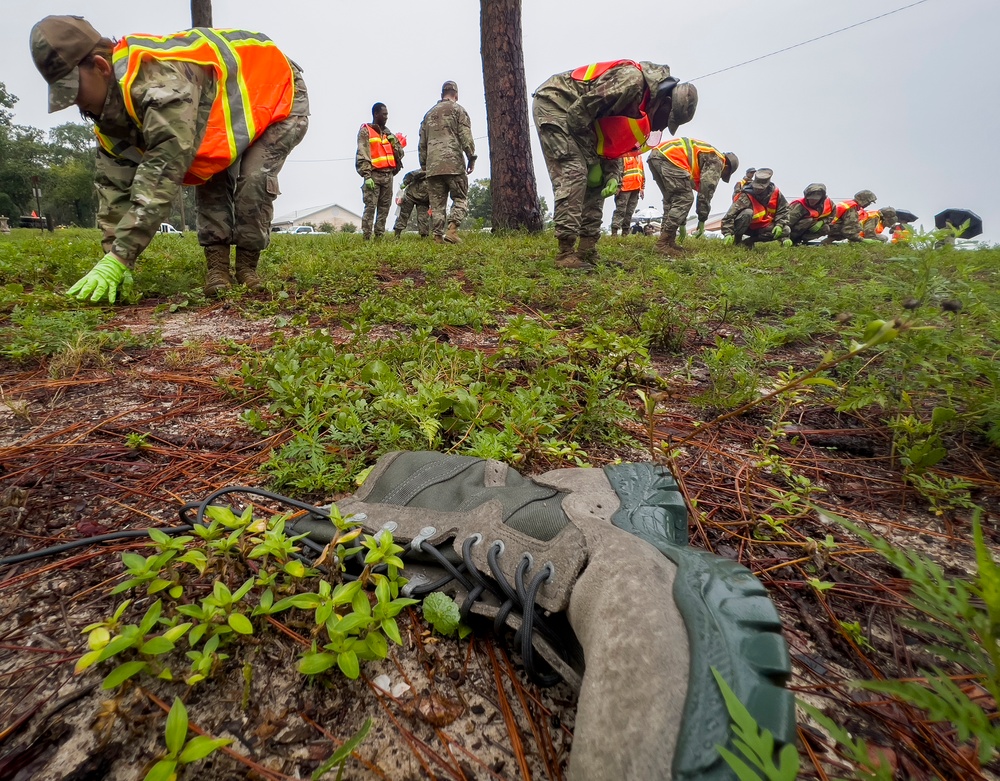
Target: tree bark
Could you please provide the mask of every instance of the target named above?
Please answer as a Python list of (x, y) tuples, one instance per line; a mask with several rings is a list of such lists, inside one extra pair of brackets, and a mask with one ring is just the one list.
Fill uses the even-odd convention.
[(211, 0), (191, 0), (191, 9), (192, 27), (213, 27), (212, 16), (212, 4)]
[(543, 229), (531, 151), (529, 120), (522, 43), (521, 0), (481, 0), (481, 44), (490, 154), (490, 172), (493, 204), (492, 223), (494, 231), (506, 229), (526, 229), (533, 232)]

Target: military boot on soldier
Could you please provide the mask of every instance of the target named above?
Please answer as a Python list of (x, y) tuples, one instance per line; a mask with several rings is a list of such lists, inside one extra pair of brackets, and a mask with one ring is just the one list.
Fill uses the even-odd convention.
[(207, 268), (204, 295), (209, 298), (216, 297), (229, 288), (233, 283), (230, 273), (230, 249), (228, 245), (217, 244), (204, 246)]
[[(408, 452), (383, 455), (355, 496), (336, 503), (341, 516), (356, 518), (370, 536), (390, 530), (395, 544), (406, 547), (403, 596), (419, 598), (436, 591), (454, 597), (466, 626), (490, 625), (500, 638), (511, 634), (526, 675), (541, 687), (564, 681), (579, 693), (569, 775), (575, 781), (730, 778), (730, 773), (717, 747), (732, 743), (730, 720), (715, 675), (721, 675), (760, 726), (774, 734), (778, 748), (795, 740), (794, 697), (781, 686), (791, 672), (778, 614), (760, 582), (742, 565), (687, 545), (687, 513), (678, 485), (667, 469), (650, 463), (559, 469), (527, 479), (502, 462), (428, 452)], [(314, 543), (328, 544), (336, 530), (327, 518), (311, 516), (294, 523), (294, 534), (307, 534)]]
[(263, 289), (263, 284), (257, 273), (257, 268), (260, 255), (259, 251), (243, 249), (237, 246), (235, 253), (236, 279), (238, 283), (246, 286), (249, 290), (258, 291)]
[(592, 270), (596, 267), (593, 264), (583, 261), (578, 254), (576, 248), (576, 239), (573, 237), (560, 237), (558, 240), (559, 249), (555, 259), (555, 266), (562, 269)]

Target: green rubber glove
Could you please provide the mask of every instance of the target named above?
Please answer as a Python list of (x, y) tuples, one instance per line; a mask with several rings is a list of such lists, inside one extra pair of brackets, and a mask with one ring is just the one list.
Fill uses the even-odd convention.
[(788, 248), (794, 245), (790, 238), (785, 238), (781, 243), (783, 247)]
[(869, 244), (878, 244), (882, 243), (875, 239), (864, 238), (863, 240), (862, 238), (862, 243)]
[(605, 198), (616, 194), (619, 188), (619, 181), (615, 178), (610, 179), (601, 192), (602, 197)]
[(824, 227), (824, 223), (822, 220), (818, 220), (813, 226), (809, 228), (809, 233), (817, 233), (821, 231)]
[(588, 170), (587, 179), (587, 184), (588, 188), (595, 188), (600, 186), (603, 180), (603, 172), (600, 162), (591, 165)]
[(730, 246), (734, 244), (735, 238), (733, 235), (728, 235), (723, 238), (723, 245)]
[(698, 223), (696, 231), (692, 234), (694, 238), (700, 238), (704, 236), (705, 228), (705, 221), (701, 219)]
[(364, 187), (370, 190), (375, 189), (375, 182), (373, 178), (366, 178), (364, 182)]
[(781, 237), (783, 233), (783, 229), (781, 225), (776, 225), (773, 229), (773, 235), (776, 240)]
[(678, 232), (678, 239), (681, 243), (686, 239), (687, 235), (686, 224), (682, 223), (679, 227)]
[(88, 301), (99, 302), (106, 296), (109, 303), (114, 304), (117, 300), (119, 288), (121, 286), (122, 297), (125, 298), (131, 295), (133, 280), (132, 272), (110, 252), (94, 266), (84, 277), (79, 280), (67, 291), (67, 295), (73, 297), (82, 302)]

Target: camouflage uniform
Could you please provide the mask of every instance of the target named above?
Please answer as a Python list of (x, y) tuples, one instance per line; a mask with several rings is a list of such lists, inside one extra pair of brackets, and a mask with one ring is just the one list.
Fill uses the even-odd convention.
[(883, 207), (882, 209), (874, 211), (867, 211), (865, 219), (861, 221), (862, 233), (863, 238), (877, 240), (881, 242), (889, 242), (889, 236), (881, 234), (886, 225), (892, 225), (896, 222), (897, 216), (896, 210), (891, 207)]
[(858, 242), (862, 241), (861, 233), (862, 229), (859, 216), (859, 206), (851, 206), (841, 217), (830, 224), (829, 231), (824, 243), (831, 243), (838, 240), (847, 240), (850, 242)]
[(699, 221), (705, 221), (710, 214), (711, 202), (723, 173), (725, 165), (718, 155), (702, 151), (698, 155), (698, 164), (700, 168), (700, 185), (696, 191), (691, 174), (673, 163), (658, 149), (654, 148), (649, 154), (647, 161), (654, 180), (663, 194), (661, 233), (670, 236), (675, 236), (679, 227), (686, 222), (694, 199), (693, 192), (698, 192), (696, 212)]
[(395, 222), (393, 229), (397, 236), (405, 230), (408, 224), (411, 213), (416, 209), (414, 217), (419, 235), (425, 238), (429, 233), (429, 198), (424, 170), (410, 171), (404, 176), (402, 182), (403, 190), (399, 213)]
[[(359, 130), (357, 139), (356, 170), (363, 180), (370, 178), (374, 181), (376, 187), (369, 189), (362, 183), (364, 210), (362, 220), (362, 231), (364, 239), (369, 239), (373, 234), (377, 238), (384, 234), (387, 217), (392, 205), (393, 183), (394, 176), (402, 169), (403, 148), (389, 129), (365, 122)], [(396, 167), (376, 169), (372, 167), (369, 126), (384, 135), (393, 135), (391, 143), (396, 163)]]
[(589, 82), (573, 79), (571, 71), (552, 76), (533, 92), (532, 112), (554, 193), (554, 219), (556, 238), (560, 240), (574, 240), (579, 237), (595, 238), (600, 236), (603, 213), (602, 187), (588, 188), (587, 183), (588, 168), (600, 162), (604, 183), (612, 178), (621, 179), (622, 161), (598, 157), (596, 149), (597, 138), (593, 128), (595, 119), (612, 116), (638, 116), (638, 108), (646, 94), (670, 76), (669, 67), (642, 61), (642, 71), (632, 67), (614, 67)]
[[(789, 206), (788, 213), (788, 222), (791, 233), (791, 240), (796, 244), (800, 244), (829, 235), (829, 225), (832, 215), (822, 220), (813, 217), (803, 204), (794, 200)], [(818, 230), (812, 231), (818, 222), (822, 224)]]
[[(788, 204), (783, 194), (779, 193), (778, 203), (772, 224), (764, 228), (750, 229), (753, 212), (753, 207), (748, 194), (752, 192), (752, 185), (747, 185), (736, 198), (722, 221), (721, 231), (724, 236), (734, 235), (737, 242), (744, 241), (748, 244), (778, 240), (788, 236)], [(754, 197), (758, 202), (766, 205), (772, 197), (776, 187), (772, 182), (761, 196), (754, 193)], [(782, 227), (782, 235), (774, 236), (775, 227)]]
[[(443, 98), (425, 114), (420, 126), (419, 137), (419, 163), (425, 173), (431, 212), (432, 231), (437, 240), (444, 236), (446, 225), (458, 227), (467, 214), (468, 181), (467, 168), (473, 165), (476, 159), (475, 148), (469, 115), (457, 101)], [(451, 211), (447, 212), (447, 201), (450, 193), (452, 201)]]
[[(217, 86), (214, 69), (178, 61), (148, 60), (141, 65), (130, 90), (142, 122), (141, 131), (128, 115), (118, 81), (111, 80), (104, 108), (94, 123), (114, 147), (116, 157), (99, 148), (95, 180), (99, 198), (98, 223), (104, 234), (102, 244), (105, 252), (112, 252), (130, 268), (155, 235), (176, 200), (185, 173), (191, 165), (205, 133)], [(308, 126), (309, 100), (300, 69), (293, 64), (295, 94), (290, 117), (267, 128), (230, 168), (197, 187), (199, 244), (233, 246), (253, 252), (265, 249), (269, 242), (274, 198), (279, 194), (277, 176), (288, 154), (305, 134)]]

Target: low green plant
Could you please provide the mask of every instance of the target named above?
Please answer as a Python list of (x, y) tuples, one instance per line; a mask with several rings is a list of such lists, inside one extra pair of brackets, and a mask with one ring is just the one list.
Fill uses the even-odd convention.
[(863, 739), (853, 736), (845, 729), (834, 722), (820, 711), (804, 702), (798, 701), (798, 707), (802, 709), (810, 716), (828, 733), (854, 766), (852, 774), (849, 778), (829, 776), (830, 781), (893, 781), (894, 775), (892, 767), (887, 758), (878, 751), (873, 751)]
[(312, 781), (318, 781), (335, 767), (337, 767), (336, 781), (342, 781), (344, 769), (347, 760), (367, 736), (373, 723), (370, 717), (356, 734), (348, 739), (334, 751), (332, 755), (315, 770), (311, 777)]
[(471, 629), (462, 623), (458, 605), (452, 598), (441, 592), (431, 592), (424, 599), (422, 605), (423, 616), (435, 631), (445, 636), (450, 637), (456, 635), (462, 640), (471, 633)]
[(186, 707), (176, 696), (166, 719), (165, 738), (167, 753), (144, 775), (144, 781), (172, 781), (177, 778), (180, 768), (206, 758), (220, 748), (234, 742), (229, 739), (215, 739), (202, 735), (197, 735), (188, 740), (189, 719)]

